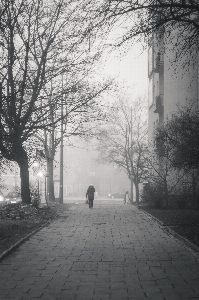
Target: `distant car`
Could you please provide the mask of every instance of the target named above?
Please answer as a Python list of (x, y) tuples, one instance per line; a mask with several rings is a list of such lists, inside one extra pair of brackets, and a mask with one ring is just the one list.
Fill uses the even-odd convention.
[(112, 194), (108, 194), (108, 197), (112, 199), (118, 198), (119, 199), (123, 199), (124, 198), (124, 194), (118, 193), (114, 193)]
[(5, 202), (4, 196), (1, 191), (0, 193), (0, 206), (6, 205), (6, 200)]
[(22, 199), (20, 193), (15, 192), (11, 192), (6, 195), (8, 196), (5, 196), (5, 201), (7, 204), (20, 203), (22, 202)]

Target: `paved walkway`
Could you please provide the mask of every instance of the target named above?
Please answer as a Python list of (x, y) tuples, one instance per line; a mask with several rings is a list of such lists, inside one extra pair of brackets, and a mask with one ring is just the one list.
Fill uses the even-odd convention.
[(134, 206), (118, 204), (114, 205), (104, 204), (95, 204), (93, 209), (89, 210), (86, 204), (75, 205), (61, 215), (59, 219), (54, 221), (29, 239), (0, 263), (0, 299), (27, 300), (35, 299), (48, 300), (53, 299), (76, 300), (105, 300), (109, 299), (130, 300), (158, 300), (199, 299), (199, 255), (181, 242), (166, 232), (155, 222)]

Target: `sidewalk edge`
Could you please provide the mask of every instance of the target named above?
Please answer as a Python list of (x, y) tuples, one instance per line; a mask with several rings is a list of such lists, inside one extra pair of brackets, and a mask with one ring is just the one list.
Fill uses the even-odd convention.
[(138, 207), (138, 209), (144, 213), (148, 216), (153, 220), (160, 224), (162, 226), (164, 226), (164, 223), (157, 218), (152, 215), (149, 213), (145, 211)]
[(192, 249), (199, 253), (199, 247), (194, 244), (184, 237), (175, 232), (175, 231), (168, 226), (164, 225), (164, 223), (155, 217), (153, 216), (149, 213), (145, 211), (140, 208), (137, 208), (144, 213), (156, 222), (160, 224), (159, 225), (163, 227), (164, 231), (165, 230), (177, 238), (182, 241), (188, 246)]
[(168, 226), (163, 225), (165, 230), (167, 231), (174, 236), (185, 243), (188, 246), (192, 249), (199, 253), (199, 247), (194, 244), (184, 237), (175, 232), (175, 231)]

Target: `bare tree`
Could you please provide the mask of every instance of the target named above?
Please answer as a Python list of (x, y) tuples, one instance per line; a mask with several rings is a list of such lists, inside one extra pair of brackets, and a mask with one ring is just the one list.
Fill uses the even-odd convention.
[(100, 161), (104, 163), (113, 163), (125, 171), (129, 178), (134, 183), (136, 192), (136, 202), (139, 202), (139, 184), (146, 176), (145, 160), (147, 141), (147, 139), (146, 105), (145, 100), (140, 97), (131, 105), (127, 104), (127, 100), (121, 97), (118, 102), (111, 107), (108, 120), (107, 125), (100, 130), (98, 138), (99, 142), (98, 150), (100, 153)]
[[(54, 159), (56, 152), (57, 148), (61, 142), (61, 136), (60, 134), (62, 129), (63, 139), (66, 141), (72, 135), (85, 137), (86, 136), (93, 136), (93, 129), (96, 125), (95, 123), (103, 119), (102, 110), (103, 104), (100, 104), (100, 100), (103, 96), (103, 92), (107, 90), (111, 84), (108, 80), (106, 83), (98, 84), (95, 88), (91, 86), (88, 81), (84, 81), (84, 85), (82, 81), (80, 85), (74, 87), (70, 93), (69, 90), (67, 96), (65, 93), (63, 102), (62, 112), (65, 117), (61, 119), (57, 126), (53, 126), (50, 128), (44, 130), (44, 135), (42, 134), (36, 136), (41, 142), (43, 145), (43, 150), (41, 149), (39, 153), (40, 158), (46, 160), (47, 164), (47, 192), (49, 201), (54, 201), (54, 193), (53, 170)], [(51, 118), (50, 122), (55, 125), (56, 121), (56, 118), (60, 118), (61, 111), (57, 111), (55, 114), (52, 108)], [(61, 129), (61, 127), (60, 122), (64, 123)]]
[(186, 44), (189, 46), (198, 44), (199, 28), (199, 4), (197, 0), (184, 0), (180, 1), (166, 0), (168, 1), (160, 0), (122, 0), (120, 1), (114, 0), (100, 2), (97, 15), (100, 19), (97, 26), (103, 26), (107, 25), (109, 29), (122, 24), (123, 31), (116, 42), (118, 46), (129, 40), (142, 36), (144, 39), (151, 35), (155, 31), (160, 28), (166, 28), (168, 33), (176, 28), (181, 28), (182, 32), (186, 32)]
[[(46, 120), (50, 121), (51, 110), (55, 111), (61, 104), (60, 97), (49, 106), (49, 95), (46, 94), (45, 88), (53, 78), (60, 82), (60, 76), (65, 73), (70, 73), (72, 68), (79, 65), (79, 69), (89, 61), (93, 61), (97, 58), (96, 52), (88, 53), (88, 44), (89, 28), (90, 24), (85, 11), (85, 1), (67, 1), (59, 0), (43, 1), (37, 0), (33, 1), (25, 0), (1, 0), (0, 17), (0, 30), (1, 42), (0, 49), (1, 53), (0, 70), (0, 76), (1, 80), (0, 89), (0, 108), (1, 112), (0, 129), (0, 148), (2, 156), (7, 159), (17, 162), (20, 168), (22, 201), (26, 203), (30, 203), (29, 179), (29, 159), (26, 147), (26, 141), (40, 129), (53, 126), (51, 122), (47, 123)], [(57, 118), (55, 124), (59, 122), (60, 118)]]

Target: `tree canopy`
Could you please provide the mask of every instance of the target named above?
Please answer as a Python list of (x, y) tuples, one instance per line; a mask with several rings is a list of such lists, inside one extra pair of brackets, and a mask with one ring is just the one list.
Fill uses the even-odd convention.
[[(89, 29), (90, 21), (88, 14), (85, 10), (85, 5), (90, 3), (84, 1), (42, 0), (44, 1), (36, 0), (32, 1), (28, 0), (4, 0), (1, 2), (0, 15), (0, 35), (1, 39), (0, 50), (2, 58), (0, 62), (0, 107), (1, 111), (0, 126), (0, 148), (1, 154), (5, 159), (16, 161), (20, 167), (22, 200), (30, 202), (28, 182), (28, 154), (26, 150), (26, 141), (40, 129), (52, 126), (60, 121), (59, 117), (51, 121), (52, 112), (59, 111), (63, 100), (63, 94), (74, 92), (74, 85), (78, 90), (80, 85), (80, 80), (88, 74), (88, 68), (85, 66), (91, 66), (97, 58), (99, 53), (98, 49), (89, 52)], [(89, 92), (82, 83), (85, 94), (78, 98), (81, 103), (74, 101), (71, 106), (70, 111), (77, 109), (84, 103), (86, 103), (98, 93), (97, 89)], [(56, 83), (56, 96), (51, 97), (49, 86), (53, 79)], [(63, 74), (67, 74), (68, 78), (71, 82), (63, 87), (61, 83)], [(76, 77), (76, 81), (70, 79)]]
[(149, 0), (151, 1), (145, 0), (111, 0), (107, 1), (105, 0), (100, 3), (98, 10), (98, 15), (101, 19), (98, 25), (105, 24), (111, 27), (119, 25), (123, 27), (122, 35), (117, 38), (116, 45), (120, 45), (127, 41), (132, 41), (133, 38), (142, 36), (144, 40), (160, 27), (164, 27), (167, 30), (168, 36), (170, 31), (176, 28), (181, 28), (181, 33), (186, 32), (187, 39), (185, 43), (189, 42), (189, 48), (191, 45), (198, 44), (199, 28), (199, 4), (197, 0)]

